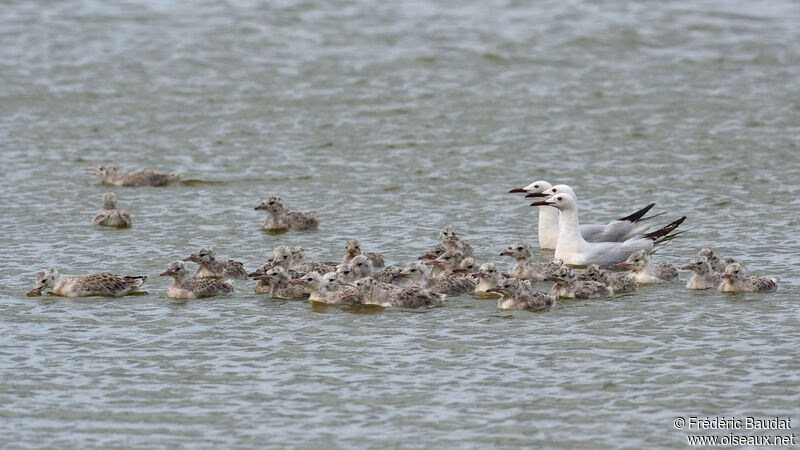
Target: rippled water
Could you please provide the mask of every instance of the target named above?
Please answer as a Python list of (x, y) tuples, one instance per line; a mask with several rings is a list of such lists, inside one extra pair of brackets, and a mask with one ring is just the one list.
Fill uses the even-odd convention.
[[(14, 2), (0, 9), (0, 137), (2, 185), (0, 275), (0, 440), (4, 447), (464, 447), (685, 447), (685, 433), (672, 427), (675, 416), (792, 416), (800, 403), (797, 212), (800, 171), (800, 6), (793, 2), (539, 2), (495, 1), (464, 5), (459, 2), (271, 2), (101, 2), (70, 0), (62, 2)], [(407, 263), (435, 241), (442, 226), (453, 222), (481, 259), (511, 264), (496, 254), (517, 238), (536, 243), (536, 211), (505, 191), (537, 179), (571, 183), (579, 194), (585, 222), (620, 217), (652, 201), (669, 217), (687, 214), (686, 234), (658, 253), (657, 259), (683, 265), (703, 245), (744, 261), (752, 273), (779, 275), (782, 289), (773, 295), (725, 295), (684, 290), (683, 282), (642, 288), (638, 294), (605, 301), (563, 301), (547, 313), (497, 312), (495, 302), (464, 296), (449, 299), (446, 307), (423, 312), (326, 308), (254, 295), (251, 282), (240, 283), (233, 298), (178, 302), (164, 296), (168, 280), (156, 276), (172, 261), (208, 244), (254, 269), (277, 244), (303, 244), (314, 259), (340, 259), (346, 238), (359, 238), (366, 249), (382, 251), (391, 263)], [(37, 271), (49, 265), (71, 274), (102, 270), (150, 275), (144, 295), (113, 299), (25, 298)], [(167, 188), (111, 189), (133, 216), (134, 227), (110, 231), (90, 225), (104, 189), (82, 169), (110, 160), (129, 170), (148, 168), (180, 171), (188, 181)], [(280, 194), (291, 208), (317, 210), (322, 223), (319, 232), (270, 235), (259, 230), (264, 217), (252, 208), (270, 194)]]

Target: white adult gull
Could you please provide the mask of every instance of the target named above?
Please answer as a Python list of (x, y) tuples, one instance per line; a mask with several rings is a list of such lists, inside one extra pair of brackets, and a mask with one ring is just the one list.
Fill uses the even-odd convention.
[[(643, 220), (649, 219), (658, 215), (645, 218), (643, 217), (656, 203), (652, 203), (625, 217), (613, 221), (607, 224), (580, 224), (580, 230), (583, 237), (587, 242), (616, 242), (624, 240), (644, 230), (645, 227), (637, 224)], [(545, 208), (539, 210), (539, 222), (538, 229), (539, 245), (541, 249), (555, 249), (558, 238), (558, 210)], [(536, 197), (545, 198), (558, 193), (568, 193), (577, 198), (573, 191), (569, 186), (562, 184), (554, 186), (547, 181), (539, 180), (523, 188), (510, 189), (509, 193), (522, 192), (527, 193), (526, 197)]]
[(555, 208), (559, 211), (559, 237), (555, 252), (555, 258), (562, 259), (566, 265), (585, 266), (591, 264), (597, 264), (601, 266), (608, 266), (623, 262), (632, 254), (638, 250), (643, 250), (649, 254), (658, 246), (672, 239), (680, 233), (669, 234), (687, 218), (685, 216), (654, 232), (639, 236), (635, 236), (622, 242), (586, 242), (579, 230), (578, 209), (576, 200), (570, 193), (555, 194), (544, 201), (533, 202), (531, 206), (547, 206)]

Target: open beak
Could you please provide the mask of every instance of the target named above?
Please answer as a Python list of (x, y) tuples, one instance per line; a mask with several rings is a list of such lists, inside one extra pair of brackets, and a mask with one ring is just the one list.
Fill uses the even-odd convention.
[(40, 288), (35, 288), (31, 290), (27, 293), (27, 296), (39, 296), (44, 289), (44, 287), (38, 287)]
[(473, 274), (477, 277), (481, 277), (481, 278), (485, 276), (482, 272), (477, 272)]
[(683, 270), (691, 270), (692, 266), (691, 265), (687, 265), (680, 268)]
[(724, 274), (723, 273), (722, 278), (726, 279), (730, 279), (731, 278), (730, 274)]
[(504, 251), (499, 254), (501, 256), (511, 256), (511, 253), (508, 251)]
[(538, 198), (547, 197), (550, 195), (543, 193), (530, 193), (525, 196), (527, 198)]
[(259, 205), (255, 207), (254, 210), (263, 210), (267, 208), (263, 205)]
[(84, 171), (88, 174), (97, 175), (99, 172), (97, 168), (88, 168)]
[(523, 188), (516, 188), (509, 190), (508, 193), (523, 193), (528, 192)]
[(552, 202), (542, 201), (538, 201), (530, 204), (530, 206), (547, 206), (555, 204)]

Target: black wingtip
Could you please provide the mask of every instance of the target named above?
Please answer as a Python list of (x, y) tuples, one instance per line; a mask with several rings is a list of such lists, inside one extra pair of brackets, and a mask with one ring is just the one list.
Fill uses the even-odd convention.
[(642, 219), (643, 216), (653, 207), (654, 207), (655, 203), (652, 203), (638, 211), (628, 216), (618, 219), (618, 220), (622, 221), (637, 222)]
[(687, 217), (683, 215), (682, 217), (667, 225), (660, 229), (644, 235), (644, 237), (655, 241), (657, 238), (663, 237), (667, 235), (675, 229), (681, 224), (682, 224)]

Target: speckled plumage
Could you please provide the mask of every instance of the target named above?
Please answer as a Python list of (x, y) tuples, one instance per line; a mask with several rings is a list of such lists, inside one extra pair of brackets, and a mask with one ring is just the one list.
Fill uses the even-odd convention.
[(379, 282), (369, 276), (354, 283), (362, 296), (364, 304), (372, 304), (387, 307), (409, 308), (414, 309), (435, 307), (443, 305), (444, 295), (425, 290), (418, 287), (399, 287), (389, 284)]
[(116, 208), (116, 198), (115, 193), (107, 192), (103, 194), (102, 201), (103, 209), (94, 217), (93, 221), (96, 225), (108, 227), (121, 228), (126, 228), (132, 226), (132, 221), (129, 212), (123, 209)]
[(381, 254), (370, 252), (362, 252), (360, 244), (358, 240), (347, 240), (345, 247), (345, 253), (343, 263), (349, 263), (354, 258), (360, 255), (363, 255), (369, 258), (373, 267), (379, 268), (385, 266), (384, 258)]
[(593, 264), (586, 267), (585, 271), (577, 278), (582, 281), (594, 281), (599, 282), (609, 287), (614, 294), (636, 292), (638, 283), (629, 273), (622, 273), (608, 272), (597, 265)]
[(433, 292), (450, 296), (463, 294), (474, 291), (476, 283), (471, 279), (461, 276), (450, 274), (446, 274), (439, 276), (428, 276), (425, 263), (416, 262), (408, 265), (397, 274), (396, 277), (407, 277), (411, 279), (411, 285)]
[(703, 290), (713, 288), (717, 288), (720, 284), (722, 280), (722, 275), (713, 270), (706, 256), (698, 255), (691, 259), (687, 265), (681, 268), (685, 270), (691, 270), (693, 273), (686, 285), (687, 289), (696, 290)]
[(678, 279), (678, 272), (676, 267), (669, 263), (664, 263), (652, 264), (652, 255), (642, 250), (638, 250), (631, 254), (625, 262), (615, 265), (620, 268), (626, 268), (631, 270), (630, 274), (639, 284), (644, 284), (674, 281)]
[(272, 196), (263, 200), (255, 209), (258, 210), (264, 210), (268, 212), (268, 216), (261, 228), (265, 230), (270, 231), (277, 231), (291, 229), (303, 231), (310, 230), (316, 230), (319, 225), (319, 221), (316, 216), (316, 212), (300, 212), (287, 209), (280, 198), (276, 196)]
[(119, 173), (117, 165), (111, 164), (104, 164), (94, 168), (88, 169), (88, 173), (100, 177), (105, 184), (128, 187), (153, 186), (164, 186), (172, 182), (180, 179), (180, 174), (174, 173), (168, 173), (150, 170), (128, 173)]
[(200, 265), (193, 278), (223, 278), (246, 279), (247, 273), (242, 263), (232, 260), (221, 261), (216, 259), (215, 253), (212, 248), (203, 248), (183, 260), (194, 262)]
[(299, 300), (309, 298), (309, 293), (307, 289), (301, 285), (294, 284), (290, 284), (290, 275), (283, 267), (277, 266), (268, 269), (261, 274), (257, 272), (250, 275), (258, 281), (254, 289), (256, 294), (268, 294), (273, 298), (293, 300)]
[(728, 264), (722, 277), (722, 281), (718, 287), (718, 291), (735, 293), (738, 292), (748, 292), (765, 293), (777, 291), (778, 287), (778, 281), (776, 277), (756, 276), (749, 276), (746, 272), (744, 266), (739, 263)]
[(523, 280), (538, 281), (544, 281), (552, 272), (552, 267), (547, 263), (537, 263), (533, 262), (532, 257), (531, 246), (525, 242), (516, 242), (508, 247), (506, 250), (500, 253), (501, 256), (509, 256), (515, 259), (516, 263), (509, 273), (509, 276)]
[(566, 266), (563, 266), (548, 277), (548, 281), (553, 281), (554, 283), (551, 294), (558, 297), (567, 298), (584, 299), (609, 297), (613, 295), (612, 290), (602, 283), (596, 281), (586, 280), (578, 280), (577, 276), (573, 270)]
[(503, 296), (498, 300), (497, 309), (502, 310), (522, 310), (539, 311), (548, 309), (554, 305), (556, 301), (556, 296), (552, 294), (546, 294), (533, 290), (530, 286), (518, 279), (514, 278), (510, 278), (504, 280), (499, 286), (489, 289), (489, 292), (499, 293)]
[(122, 276), (107, 272), (63, 277), (54, 268), (49, 268), (39, 274), (34, 287), (28, 295), (39, 295), (45, 288), (50, 287), (52, 293), (67, 297), (100, 296), (121, 297), (137, 289), (148, 279), (147, 275), (139, 276)]
[(229, 280), (221, 281), (217, 279), (209, 278), (190, 278), (184, 262), (180, 261), (174, 261), (166, 271), (160, 274), (160, 276), (169, 276), (173, 277), (173, 281), (167, 290), (167, 296), (173, 298), (182, 299), (205, 298), (221, 295), (231, 295), (234, 291), (234, 284), (233, 280)]

